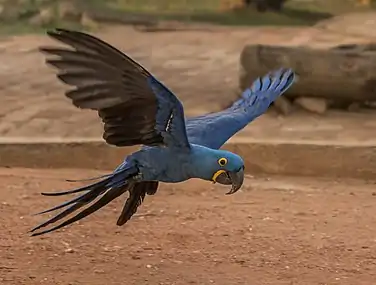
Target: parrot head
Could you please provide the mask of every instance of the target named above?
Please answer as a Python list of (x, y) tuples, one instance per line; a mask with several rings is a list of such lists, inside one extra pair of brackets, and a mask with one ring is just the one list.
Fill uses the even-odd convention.
[(243, 183), (244, 179), (244, 163), (241, 157), (233, 153), (226, 151), (218, 151), (219, 155), (217, 161), (216, 161), (218, 166), (216, 171), (213, 173), (212, 180), (215, 183), (219, 183), (225, 185), (233, 185), (230, 191), (225, 194), (232, 194), (238, 191), (241, 187)]
[(232, 185), (231, 190), (227, 194), (232, 194), (238, 191), (241, 187), (243, 183), (244, 179), (244, 163), (243, 159), (239, 156), (231, 152), (223, 150), (211, 150), (197, 158), (198, 162), (196, 167), (200, 170), (200, 178), (224, 185)]

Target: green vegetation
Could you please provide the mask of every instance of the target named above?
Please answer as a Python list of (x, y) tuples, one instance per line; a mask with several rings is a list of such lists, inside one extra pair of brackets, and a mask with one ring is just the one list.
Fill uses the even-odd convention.
[(247, 26), (276, 25), (311, 25), (321, 20), (332, 16), (330, 13), (317, 11), (313, 12), (303, 9), (296, 9), (292, 6), (287, 6), (282, 13), (274, 13), (272, 12), (260, 13), (251, 8), (226, 11), (220, 11), (220, 0), (208, 0), (204, 1), (196, 0), (161, 0), (157, 1), (149, 0), (112, 0), (108, 1), (100, 0), (94, 0), (91, 8), (103, 11), (106, 10), (110, 13), (115, 10), (126, 13), (145, 14), (165, 20), (176, 20), (192, 22), (202, 22), (226, 25), (243, 25)]
[[(356, 11), (364, 11), (370, 8), (358, 7), (356, 5), (355, 0), (316, 0), (310, 1), (288, 0), (282, 12), (278, 13), (271, 12), (261, 13), (252, 8), (246, 9), (227, 11), (220, 11), (221, 0), (157, 0), (94, 0), (91, 5), (97, 9), (112, 11), (114, 10), (128, 13), (147, 14), (163, 19), (168, 19), (198, 22), (206, 22), (225, 25), (247, 25), (252, 26), (259, 25), (312, 25), (321, 20), (329, 18), (335, 15)], [(375, 3), (373, 8), (376, 8)]]
[[(138, 17), (149, 20), (175, 20), (187, 22), (203, 22), (224, 25), (243, 25), (247, 26), (274, 25), (312, 25), (321, 20), (343, 13), (355, 11), (363, 11), (371, 8), (356, 7), (355, 0), (316, 0), (310, 1), (288, 0), (282, 12), (278, 13), (271, 12), (261, 13), (252, 8), (221, 11), (221, 0), (0, 0), (0, 34), (26, 33), (43, 31), (49, 27), (63, 27), (79, 29), (92, 29), (82, 22), (82, 13), (85, 12), (94, 19), (118, 22), (122, 22), (130, 17)], [(70, 12), (63, 15), (61, 11), (66, 10), (67, 5), (71, 7)], [(375, 3), (371, 9), (376, 9)]]
[[(80, 29), (83, 27), (79, 21), (62, 19), (59, 18), (58, 4), (65, 1), (51, 0), (0, 0), (0, 34), (3, 35), (24, 34), (44, 32), (46, 28), (54, 27), (58, 26), (68, 28)], [(44, 21), (48, 17), (50, 21)]]

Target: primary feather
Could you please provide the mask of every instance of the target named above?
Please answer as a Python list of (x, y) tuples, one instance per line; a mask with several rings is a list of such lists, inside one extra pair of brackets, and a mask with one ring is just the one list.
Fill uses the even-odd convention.
[(295, 79), (295, 73), (290, 69), (280, 69), (255, 80), (251, 87), (245, 90), (237, 101), (232, 104), (228, 109), (218, 112), (187, 119), (186, 126), (190, 143), (197, 144), (211, 148), (218, 149), (230, 138), (235, 134), (242, 129), (252, 121), (264, 113), (272, 103), (288, 89), (293, 83)]
[[(186, 134), (183, 109), (179, 100), (161, 83), (157, 80), (144, 68), (129, 57), (96, 37), (80, 32), (57, 29), (46, 33), (51, 37), (71, 47), (71, 49), (63, 48), (41, 47), (40, 51), (48, 55), (54, 56), (54, 58), (47, 58), (46, 63), (58, 69), (58, 78), (65, 83), (76, 88), (65, 93), (75, 106), (80, 108), (97, 110), (99, 115), (104, 123), (104, 132), (103, 137), (107, 143), (119, 146), (129, 146), (138, 144), (149, 145), (158, 145), (165, 144), (189, 147)], [(166, 130), (167, 124), (176, 126), (173, 130)]]
[[(110, 45), (95, 37), (82, 32), (57, 29), (48, 32), (49, 36), (71, 48), (41, 47), (42, 52), (55, 58), (47, 58), (46, 62), (58, 69), (57, 77), (63, 82), (75, 88), (65, 93), (75, 106), (79, 108), (96, 110), (104, 125), (103, 137), (107, 143), (117, 146), (144, 145), (140, 150), (128, 156), (112, 173), (97, 177), (99, 181), (76, 189), (54, 193), (41, 193), (47, 196), (57, 196), (85, 192), (69, 201), (42, 212), (47, 213), (61, 209), (61, 212), (31, 230), (33, 236), (44, 234), (64, 227), (93, 213), (124, 193), (130, 193), (116, 222), (119, 226), (125, 224), (137, 210), (147, 195), (155, 195), (160, 182), (174, 183), (196, 178), (211, 180), (218, 170), (226, 173), (223, 184), (232, 177), (240, 183), (235, 190), (239, 189), (243, 180), (244, 161), (238, 155), (218, 149), (232, 136), (266, 111), (270, 104), (293, 84), (296, 75), (289, 68), (275, 71), (257, 79), (232, 106), (219, 112), (185, 119), (183, 106), (174, 94), (143, 67), (129, 57)], [(47, 230), (38, 231), (47, 226), (64, 219), (81, 209), (76, 215)], [(226, 158), (227, 165), (219, 165), (218, 160)]]

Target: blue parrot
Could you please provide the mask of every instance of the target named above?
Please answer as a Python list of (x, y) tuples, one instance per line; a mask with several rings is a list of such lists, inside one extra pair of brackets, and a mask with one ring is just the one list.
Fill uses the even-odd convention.
[[(32, 229), (32, 237), (57, 230), (88, 216), (124, 193), (130, 193), (117, 221), (118, 226), (124, 225), (138, 209), (146, 195), (155, 195), (159, 182), (172, 183), (185, 181), (191, 178), (197, 178), (226, 185), (233, 185), (227, 194), (232, 194), (239, 190), (243, 183), (244, 175), (244, 162), (240, 156), (231, 152), (219, 149), (227, 140), (268, 109), (269, 105), (292, 85), (296, 77), (295, 73), (290, 69), (276, 70), (256, 80), (229, 108), (218, 112), (185, 119), (183, 106), (177, 97), (165, 86), (143, 67), (126, 55), (107, 43), (87, 33), (62, 29), (54, 29), (46, 32), (48, 36), (70, 47), (41, 47), (40, 52), (54, 57), (45, 59), (47, 64), (58, 69), (57, 77), (64, 83), (76, 87), (64, 93), (77, 108), (96, 110), (104, 125), (103, 137), (107, 144), (119, 147), (142, 145), (141, 149), (128, 156), (112, 173), (89, 179), (98, 181), (89, 185), (68, 191), (53, 193), (41, 193), (47, 196), (57, 196), (85, 192), (76, 198), (37, 214), (41, 214), (65, 208), (60, 213)], [(40, 229), (57, 222), (86, 205), (88, 206), (74, 216), (55, 226), (43, 231)]]

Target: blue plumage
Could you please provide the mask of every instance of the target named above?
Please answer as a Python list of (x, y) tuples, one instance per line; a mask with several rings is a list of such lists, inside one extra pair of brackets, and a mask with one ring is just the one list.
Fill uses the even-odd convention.
[[(287, 90), (294, 83), (295, 73), (289, 69), (278, 70), (257, 79), (252, 86), (244, 91), (239, 99), (228, 108), (219, 112), (191, 118), (185, 118), (183, 106), (174, 94), (144, 68), (127, 56), (99, 39), (84, 33), (59, 29), (53, 31), (48, 31), (48, 35), (70, 46), (73, 50), (45, 47), (40, 50), (48, 54), (58, 56), (58, 59), (47, 59), (47, 63), (59, 69), (58, 79), (76, 88), (65, 93), (76, 107), (96, 110), (104, 123), (104, 138), (108, 144), (117, 146), (144, 145), (141, 149), (127, 157), (112, 173), (102, 176), (99, 181), (84, 187), (58, 193), (41, 193), (50, 196), (64, 195), (81, 192), (86, 192), (72, 200), (41, 213), (64, 209), (61, 213), (31, 230), (34, 236), (53, 231), (70, 224), (89, 215), (127, 191), (129, 196), (117, 221), (117, 225), (122, 225), (128, 221), (143, 201), (146, 195), (156, 194), (159, 182), (174, 183), (196, 178), (233, 186), (227, 194), (235, 193), (242, 185), (244, 177), (244, 163), (241, 157), (236, 154), (219, 149), (227, 140), (253, 120), (265, 112), (272, 102)], [(44, 231), (36, 231), (63, 218), (90, 203), (91, 205), (63, 223)]]
[(247, 89), (242, 93), (241, 98), (234, 102), (232, 106), (227, 109), (217, 113), (213, 113), (193, 118), (187, 119), (186, 126), (190, 143), (193, 143), (217, 149), (221, 147), (228, 139), (266, 111), (270, 105), (292, 85), (296, 76), (291, 69), (286, 70), (282, 69), (259, 78), (255, 80), (251, 87)]
[(170, 90), (161, 83), (154, 77), (150, 75), (147, 78), (147, 82), (151, 88), (153, 92), (157, 98), (158, 102), (158, 110), (156, 116), (156, 130), (160, 132), (164, 138), (167, 146), (172, 147), (178, 147), (182, 152), (182, 149), (189, 149), (190, 147), (187, 137), (185, 122), (184, 111), (183, 107), (181, 103)]

